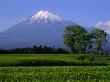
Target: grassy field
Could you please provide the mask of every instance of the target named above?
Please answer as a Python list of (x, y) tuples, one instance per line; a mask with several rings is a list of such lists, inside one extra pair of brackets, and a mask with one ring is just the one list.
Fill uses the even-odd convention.
[(9, 55), (4, 54), (6, 55), (0, 55), (0, 65), (1, 67), (6, 66), (105, 66), (110, 65), (110, 55), (106, 55), (102, 56), (101, 55), (85, 54), (76, 55), (74, 54), (75, 55), (69, 54), (52, 54), (48, 55), (50, 54), (46, 55), (48, 54), (42, 55), (44, 54), (39, 54), (35, 55), (31, 54), (30, 55), (24, 54), (19, 55), (15, 54), (16, 55), (12, 54), (14, 55), (8, 54)]
[(76, 55), (68, 54), (33, 54), (27, 55), (29, 54), (20, 54), (22, 55), (16, 54), (3, 54), (1, 55), (0, 56), (0, 82), (110, 82), (110, 55), (103, 55), (85, 54)]
[(47, 67), (43, 66), (45, 67), (0, 67), (0, 82), (110, 82), (110, 66), (45, 66)]

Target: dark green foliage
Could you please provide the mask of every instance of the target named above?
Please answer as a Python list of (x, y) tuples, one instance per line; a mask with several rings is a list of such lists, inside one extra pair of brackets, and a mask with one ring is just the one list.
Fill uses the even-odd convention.
[(91, 49), (92, 50), (94, 46), (95, 48), (96, 53), (101, 54), (103, 54), (103, 48), (102, 48), (105, 42), (106, 42), (106, 38), (107, 34), (104, 30), (98, 29), (97, 28), (93, 29), (94, 30), (90, 33), (85, 30), (82, 26), (76, 25), (74, 26), (70, 26), (65, 29), (64, 34), (64, 42), (66, 45), (66, 46), (70, 48), (70, 52), (73, 53), (78, 54), (85, 53), (86, 52), (87, 54), (87, 49)]
[(32, 48), (28, 47), (29, 48), (18, 48), (7, 50), (0, 49), (0, 54), (65, 54), (69, 53), (65, 50), (61, 48), (54, 48), (53, 46), (53, 48), (45, 46), (41, 46), (41, 44), (38, 48), (35, 44)]
[[(108, 64), (102, 61), (103, 62), (99, 61), (99, 62), (94, 61), (96, 62), (90, 61), (81, 61), (83, 62), (79, 61), (70, 62), (68, 61), (64, 61), (56, 60), (58, 61), (50, 60), (22, 60), (18, 62), (13, 63), (15, 62), (12, 62), (0, 63), (0, 67), (11, 67), (9, 66), (13, 67), (12, 66), (16, 67), (21, 66), (107, 66)], [(85, 59), (80, 59), (83, 60)]]
[(102, 54), (103, 52), (103, 48), (102, 48), (104, 44), (106, 41), (106, 39), (107, 33), (103, 30), (95, 28), (95, 30), (94, 28), (92, 32), (91, 33), (92, 38), (94, 41), (95, 45), (95, 49), (98, 54)]
[(85, 53), (87, 45), (90, 43), (91, 39), (90, 35), (89, 34), (82, 26), (76, 25), (75, 26), (71, 26), (66, 28), (64, 32), (64, 42), (70, 49), (71, 53), (76, 53), (80, 54), (81, 53)]

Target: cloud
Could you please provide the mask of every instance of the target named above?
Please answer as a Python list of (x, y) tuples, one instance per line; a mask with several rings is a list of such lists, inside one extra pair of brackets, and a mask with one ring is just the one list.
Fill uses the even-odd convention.
[(108, 33), (110, 34), (110, 21), (101, 21), (97, 23), (96, 26), (96, 27), (104, 30)]

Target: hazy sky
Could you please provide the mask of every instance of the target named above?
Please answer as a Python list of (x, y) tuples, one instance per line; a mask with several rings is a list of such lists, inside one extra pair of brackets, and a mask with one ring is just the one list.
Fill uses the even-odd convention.
[(109, 21), (110, 19), (110, 0), (0, 0), (0, 30), (6, 29), (12, 26), (26, 18), (32, 15), (36, 12), (42, 9), (45, 10), (47, 10), (59, 15), (59, 16), (72, 20), (74, 22), (87, 27), (95, 26), (99, 21), (100, 24), (100, 21)]

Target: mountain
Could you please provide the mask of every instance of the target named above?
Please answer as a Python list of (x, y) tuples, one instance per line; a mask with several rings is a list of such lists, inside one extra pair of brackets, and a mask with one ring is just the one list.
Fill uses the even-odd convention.
[(53, 14), (52, 13), (47, 11), (42, 10), (38, 12), (32, 16), (27, 18), (27, 19), (23, 21), (18, 24), (17, 24), (9, 29), (4, 31), (0, 33), (0, 48), (7, 49), (13, 48), (30, 47), (34, 45), (45, 45), (53, 47), (53, 46), (57, 48), (63, 48), (65, 47), (63, 41), (63, 35), (65, 27), (72, 25), (74, 25), (74, 23), (72, 21), (68, 20), (66, 20), (62, 18), (57, 15)]

